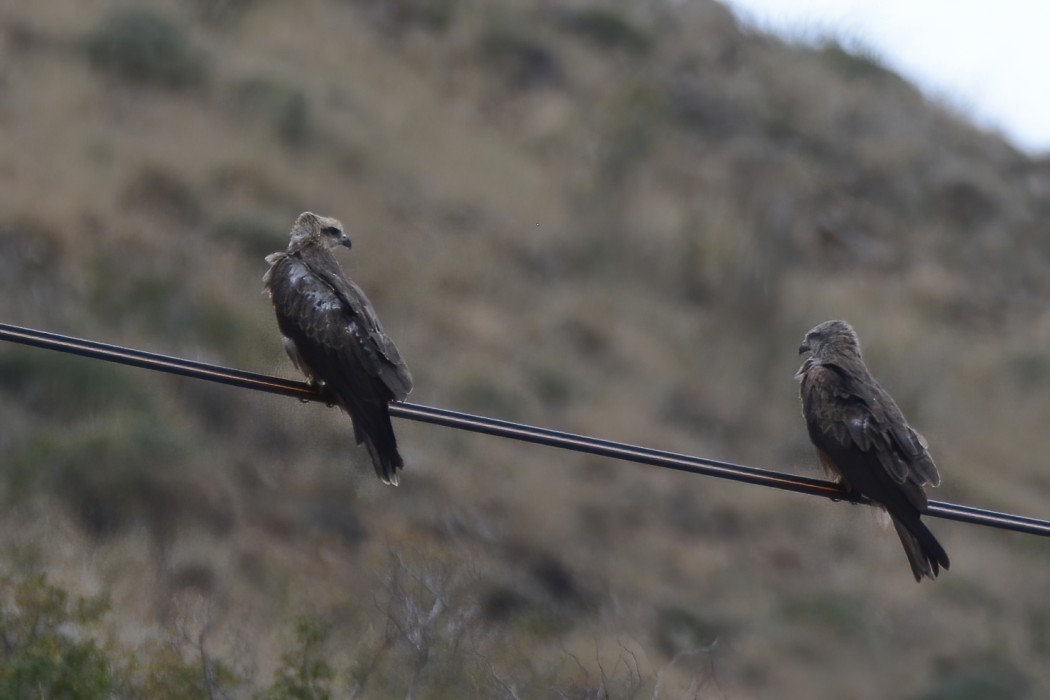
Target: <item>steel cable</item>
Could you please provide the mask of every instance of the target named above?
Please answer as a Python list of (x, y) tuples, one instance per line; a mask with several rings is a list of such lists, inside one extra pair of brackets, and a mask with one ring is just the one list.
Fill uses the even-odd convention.
[[(847, 493), (837, 484), (823, 480), (660, 450), (407, 402), (396, 402), (390, 405), (390, 414), (399, 418), (654, 466), (827, 498), (862, 503), (866, 500)], [(0, 323), (0, 340), (42, 348), (265, 392), (294, 397), (303, 400), (331, 403), (331, 398), (318, 388), (306, 383), (98, 342)], [(1041, 536), (1050, 537), (1050, 521), (945, 502), (930, 501), (925, 515)]]

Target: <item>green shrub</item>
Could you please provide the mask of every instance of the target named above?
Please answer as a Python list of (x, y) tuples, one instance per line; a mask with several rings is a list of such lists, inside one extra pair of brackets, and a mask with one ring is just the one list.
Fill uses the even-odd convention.
[(229, 27), (239, 22), (249, 10), (262, 4), (262, 0), (193, 0), (191, 4), (194, 8), (196, 15), (210, 25), (220, 27)]
[(274, 133), (287, 148), (302, 148), (308, 146), (315, 139), (316, 131), (312, 106), (308, 98), (301, 89), (295, 86), (267, 78), (249, 78), (239, 83), (233, 91), (234, 104), (239, 116), (246, 119), (261, 120), (272, 128)]
[(389, 36), (397, 38), (414, 29), (435, 34), (446, 31), (451, 27), (461, 0), (353, 0), (363, 13), (380, 31)]
[(109, 646), (97, 642), (92, 633), (109, 606), (103, 598), (70, 600), (65, 591), (50, 584), (42, 574), (15, 581), (0, 577), (0, 637), (3, 641), (4, 653), (0, 655), (0, 697), (13, 699), (28, 698), (76, 698), (85, 700), (110, 698), (116, 688), (124, 683), (123, 673), (111, 667)]
[(232, 243), (242, 249), (245, 254), (257, 258), (261, 266), (264, 257), (283, 248), (285, 243), (287, 223), (286, 218), (261, 212), (249, 212), (235, 214), (221, 218), (215, 223), (211, 233), (215, 239)]
[(133, 370), (98, 361), (72, 357), (51, 351), (33, 348), (0, 348), (0, 393), (9, 393), (24, 405), (41, 413), (62, 418), (71, 418), (102, 407), (119, 405), (129, 409), (145, 410), (149, 405), (151, 400), (133, 377)]
[[(0, 576), (0, 642), (4, 651), (0, 655), (0, 697), (12, 700), (36, 698), (67, 698), (79, 700), (109, 700), (113, 698), (150, 698), (154, 700), (185, 700), (230, 697), (229, 691), (242, 681), (225, 665), (206, 654), (202, 639), (171, 638), (158, 647), (145, 649), (143, 659), (110, 641), (104, 631), (103, 618), (111, 607), (104, 596), (72, 599), (65, 590), (52, 584), (43, 573), (18, 577)], [(312, 696), (274, 696), (279, 697), (316, 697)]]
[(282, 656), (273, 685), (258, 697), (262, 700), (327, 700), (332, 697), (332, 683), (336, 673), (324, 657), (331, 627), (321, 618), (302, 616), (295, 622), (295, 635), (292, 648)]
[(189, 659), (178, 644), (169, 643), (155, 651), (149, 658), (145, 677), (141, 682), (141, 688), (137, 688), (134, 695), (155, 700), (210, 700), (230, 697), (229, 693), (224, 691), (240, 683), (241, 679), (224, 664), (204, 653), (202, 646), (192, 647)]
[(500, 75), (510, 88), (525, 89), (553, 85), (560, 82), (562, 75), (561, 63), (555, 51), (539, 38), (525, 29), (513, 24), (497, 24), (486, 31), (478, 42), (479, 55), (486, 67)]
[(1028, 629), (1031, 646), (1034, 650), (1043, 655), (1050, 657), (1050, 610), (1043, 610), (1033, 612), (1028, 621)]
[(203, 217), (205, 208), (201, 198), (193, 186), (178, 175), (159, 165), (153, 165), (144, 168), (136, 172), (124, 193), (122, 198), (125, 203), (148, 213), (154, 218), (158, 215), (189, 226), (197, 225)]
[(568, 31), (601, 48), (612, 50), (620, 50), (635, 55), (647, 53), (652, 47), (652, 38), (632, 22), (617, 12), (607, 8), (599, 8), (595, 7), (566, 12), (560, 23)]
[(847, 45), (836, 39), (830, 39), (820, 48), (820, 52), (831, 65), (845, 77), (853, 79), (874, 79), (878, 80), (895, 77), (895, 73), (884, 66), (881, 59), (875, 50), (855, 42), (851, 42)]
[(660, 609), (657, 613), (655, 628), (656, 636), (662, 651), (667, 657), (673, 657), (677, 654), (711, 647), (723, 637), (725, 630), (723, 625), (684, 608), (675, 606), (668, 606)]
[(480, 380), (470, 380), (459, 387), (456, 393), (456, 403), (464, 408), (462, 409), (480, 414), (493, 416), (507, 420), (515, 420), (521, 416), (521, 402), (510, 391), (491, 382)]
[(855, 597), (833, 592), (823, 591), (810, 594), (784, 597), (780, 610), (783, 619), (792, 624), (807, 624), (846, 637), (858, 635), (863, 632), (866, 622), (862, 605)]
[(192, 46), (185, 29), (173, 20), (148, 10), (135, 8), (115, 11), (104, 19), (86, 39), (85, 46), (89, 60), (97, 68), (108, 71), (125, 79), (173, 88), (187, 87), (202, 82), (205, 72), (204, 57)]
[(529, 373), (530, 384), (534, 390), (535, 394), (546, 407), (552, 409), (562, 409), (568, 406), (582, 391), (573, 373), (566, 370), (561, 366), (548, 365), (544, 364), (530, 368)]
[(1031, 684), (1022, 671), (1009, 661), (997, 659), (969, 659), (954, 662), (940, 672), (938, 679), (929, 690), (917, 696), (918, 700), (982, 700), (986, 698), (994, 698), (998, 700), (1015, 700), (1028, 697), (1028, 691)]

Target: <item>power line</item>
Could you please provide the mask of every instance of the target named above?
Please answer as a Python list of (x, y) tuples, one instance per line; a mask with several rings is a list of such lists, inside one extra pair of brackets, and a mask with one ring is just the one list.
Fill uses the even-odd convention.
[[(837, 484), (828, 481), (654, 449), (406, 402), (396, 402), (390, 405), (390, 415), (400, 418), (654, 466), (838, 500), (866, 503), (866, 499), (847, 493)], [(323, 391), (306, 383), (98, 342), (86, 340), (0, 323), (0, 340), (38, 347), (128, 365), (312, 401), (331, 403), (331, 398)], [(924, 512), (930, 516), (1041, 536), (1050, 537), (1050, 521), (944, 502), (931, 501)]]

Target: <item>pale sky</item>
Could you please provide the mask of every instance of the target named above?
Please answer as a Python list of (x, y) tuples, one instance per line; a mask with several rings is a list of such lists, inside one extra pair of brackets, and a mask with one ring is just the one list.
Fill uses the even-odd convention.
[(1050, 0), (998, 0), (992, 3), (969, 0), (723, 0), (744, 20), (767, 31), (790, 37), (836, 36), (848, 43), (852, 39), (873, 50), (883, 63), (920, 86), (928, 94), (949, 103), (981, 125), (1002, 132), (1015, 146), (1034, 154), (1050, 154)]

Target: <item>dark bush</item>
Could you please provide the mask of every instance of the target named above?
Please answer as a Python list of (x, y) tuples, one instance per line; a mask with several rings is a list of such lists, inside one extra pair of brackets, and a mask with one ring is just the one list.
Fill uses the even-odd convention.
[(1028, 697), (1031, 683), (1023, 672), (1008, 660), (993, 659), (967, 659), (963, 661), (954, 661), (944, 668), (931, 688), (917, 696), (917, 700), (982, 700), (986, 698), (995, 698), (999, 700), (1017, 700)]
[(192, 5), (197, 16), (212, 26), (223, 28), (232, 26), (239, 22), (249, 10), (262, 4), (262, 0), (193, 0)]
[(269, 125), (283, 144), (290, 148), (301, 148), (310, 144), (316, 134), (313, 112), (309, 99), (299, 87), (266, 78), (248, 78), (237, 85), (234, 91), (235, 109), (242, 118), (260, 120)]
[(86, 39), (86, 49), (89, 60), (97, 68), (111, 72), (125, 79), (173, 88), (187, 87), (202, 82), (205, 72), (203, 56), (192, 46), (185, 29), (174, 21), (151, 11), (139, 9), (118, 10), (107, 16)]
[(71, 418), (108, 406), (120, 406), (144, 412), (150, 405), (149, 397), (127, 370), (116, 366), (35, 349), (5, 348), (0, 351), (0, 394), (6, 393), (34, 411), (60, 418)]
[(655, 635), (662, 653), (670, 657), (680, 653), (705, 649), (717, 643), (726, 633), (725, 625), (721, 622), (698, 615), (691, 611), (677, 606), (668, 606), (658, 610), (654, 627)]
[(354, 0), (370, 20), (385, 33), (395, 37), (415, 29), (432, 33), (437, 33), (447, 30), (453, 21), (459, 0)]
[(328, 622), (318, 617), (302, 616), (295, 623), (295, 637), (291, 649), (282, 655), (273, 685), (265, 692), (259, 696), (259, 700), (327, 700), (333, 696), (332, 684), (336, 675), (335, 671), (325, 658), (328, 653), (327, 645), (331, 630)]
[(601, 48), (611, 50), (620, 50), (635, 55), (647, 53), (652, 47), (652, 38), (629, 20), (613, 10), (605, 8), (589, 8), (566, 12), (559, 23), (568, 31)]
[(562, 68), (557, 55), (543, 41), (522, 29), (500, 25), (492, 28), (484, 34), (479, 43), (479, 53), (486, 66), (503, 77), (508, 86), (517, 89), (534, 88), (556, 84), (561, 80)]
[(828, 41), (821, 47), (820, 52), (831, 65), (845, 77), (853, 79), (869, 79), (882, 80), (896, 77), (894, 72), (884, 66), (880, 58), (874, 50), (856, 43), (845, 45), (837, 40), (833, 39)]
[(108, 607), (102, 599), (79, 599), (73, 604), (65, 591), (48, 583), (43, 575), (36, 575), (17, 582), (0, 577), (0, 634), (4, 651), (0, 656), (0, 698), (78, 698), (103, 700), (112, 697), (120, 681), (109, 662), (109, 650), (83, 631), (94, 628)]
[(215, 239), (234, 244), (243, 250), (245, 254), (257, 258), (261, 262), (265, 256), (281, 249), (286, 241), (285, 230), (288, 226), (284, 218), (259, 211), (253, 212), (237, 213), (220, 219), (215, 222), (212, 233)]
[(153, 216), (160, 216), (190, 226), (197, 225), (203, 218), (204, 207), (200, 197), (192, 185), (177, 175), (160, 166), (149, 166), (137, 171), (123, 194), (123, 202)]

